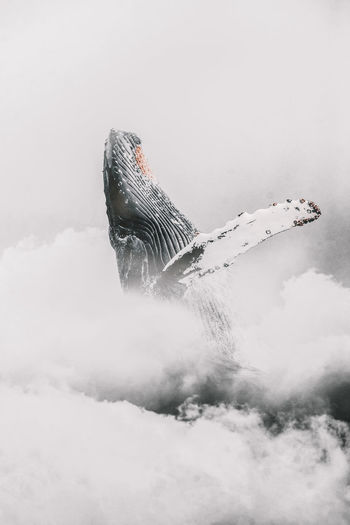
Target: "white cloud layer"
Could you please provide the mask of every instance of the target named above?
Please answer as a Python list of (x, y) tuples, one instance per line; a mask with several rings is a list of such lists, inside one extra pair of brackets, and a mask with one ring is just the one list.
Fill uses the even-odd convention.
[[(0, 518), (5, 525), (62, 525), (159, 523), (180, 524), (346, 524), (350, 520), (348, 427), (326, 415), (335, 388), (346, 383), (350, 371), (349, 348), (349, 328), (350, 292), (327, 276), (310, 271), (281, 285), (279, 276), (262, 312), (261, 305), (244, 298), (245, 275), (242, 271), (241, 288), (231, 275), (237, 299), (233, 301), (236, 340), (241, 362), (257, 369), (233, 376), (230, 382), (223, 376), (223, 404), (216, 406), (197, 405), (195, 397), (183, 404), (179, 418), (150, 411), (171, 408), (212, 381), (220, 381), (220, 368), (213, 373), (213, 350), (203, 337), (199, 321), (181, 307), (142, 298), (121, 296), (114, 261), (104, 232), (94, 229), (78, 232), (66, 229), (51, 244), (37, 244), (33, 238), (5, 251), (0, 263), (1, 312), (0, 397), (1, 428), (0, 439)], [(261, 261), (261, 272), (272, 264)]]

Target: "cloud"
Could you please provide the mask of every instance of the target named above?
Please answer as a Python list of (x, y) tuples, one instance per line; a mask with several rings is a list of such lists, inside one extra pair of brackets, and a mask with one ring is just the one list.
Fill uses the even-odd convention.
[[(331, 417), (330, 400), (339, 384), (349, 385), (349, 329), (347, 325), (350, 291), (327, 276), (311, 270), (282, 284), (284, 275), (277, 276), (274, 291), (262, 312), (260, 302), (232, 300), (235, 340), (243, 372), (231, 375), (217, 365), (212, 345), (205, 339), (200, 321), (184, 306), (121, 294), (113, 256), (104, 231), (90, 229), (79, 232), (67, 229), (46, 245), (30, 239), (5, 251), (0, 262), (1, 311), (0, 398), (2, 425), (0, 436), (0, 513), (3, 524), (62, 524), (155, 523), (192, 524), (266, 523), (345, 524), (350, 519), (348, 480), (349, 472), (348, 425)], [(243, 296), (246, 275), (242, 274), (241, 287), (232, 274), (236, 297)], [(211, 404), (203, 397), (207, 388), (220, 397), (222, 402)]]
[(0, 465), (2, 487), (0, 504), (2, 521), (9, 524), (16, 523), (82, 525), (88, 523), (106, 524), (116, 522), (122, 525), (134, 523), (170, 524), (289, 523), (346, 523), (349, 517), (347, 485), (349, 470), (346, 454), (340, 447), (336, 431), (345, 433), (340, 424), (330, 427), (326, 418), (314, 418), (307, 430), (288, 428), (277, 437), (267, 434), (257, 414), (238, 411), (233, 408), (209, 408), (191, 424), (142, 410), (126, 402), (100, 403), (80, 394), (47, 389), (32, 393), (2, 387), (0, 396), (3, 430), (0, 436), (0, 447), (4, 453)]

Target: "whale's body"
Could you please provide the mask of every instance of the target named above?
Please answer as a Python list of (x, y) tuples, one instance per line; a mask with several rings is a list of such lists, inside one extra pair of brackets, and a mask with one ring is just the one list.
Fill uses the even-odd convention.
[(315, 220), (321, 213), (316, 204), (303, 200), (290, 200), (259, 210), (252, 214), (244, 213), (208, 234), (200, 233), (190, 220), (176, 207), (152, 176), (142, 152), (141, 141), (134, 133), (111, 130), (105, 145), (104, 162), (104, 181), (110, 241), (116, 253), (121, 286), (126, 290), (137, 290), (143, 293), (164, 296), (177, 296), (190, 297), (197, 309), (206, 319), (209, 331), (225, 350), (231, 351), (230, 323), (217, 298), (207, 288), (205, 293), (198, 293), (198, 283), (204, 283), (206, 276), (231, 265), (237, 256), (276, 234)]

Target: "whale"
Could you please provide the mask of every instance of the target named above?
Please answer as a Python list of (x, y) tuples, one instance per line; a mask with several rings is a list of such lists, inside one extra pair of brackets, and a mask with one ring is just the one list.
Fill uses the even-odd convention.
[(187, 216), (178, 209), (156, 180), (149, 166), (143, 151), (141, 139), (133, 132), (112, 129), (105, 143), (103, 170), (104, 189), (109, 227), (109, 238), (116, 255), (121, 287), (127, 291), (133, 291), (162, 298), (183, 298), (194, 307), (205, 321), (208, 331), (225, 352), (232, 353), (233, 344), (230, 319), (212, 286), (206, 286), (211, 275), (222, 272), (234, 263), (235, 259), (259, 244), (282, 232), (314, 222), (322, 215), (318, 205), (303, 198), (286, 200), (280, 203), (272, 203), (269, 207), (250, 213), (246, 212), (240, 213), (224, 225), (208, 233), (201, 232)]

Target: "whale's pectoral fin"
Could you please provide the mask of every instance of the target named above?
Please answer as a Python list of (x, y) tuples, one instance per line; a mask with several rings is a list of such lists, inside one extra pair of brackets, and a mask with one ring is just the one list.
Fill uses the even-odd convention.
[(301, 200), (288, 200), (284, 203), (274, 204), (266, 209), (260, 209), (251, 214), (245, 212), (240, 214), (234, 219), (226, 223), (224, 227), (216, 229), (208, 234), (200, 233), (184, 248), (172, 258), (164, 268), (158, 283), (159, 288), (174, 285), (178, 283), (185, 288), (194, 280), (233, 264), (235, 258), (260, 243), (273, 236), (296, 226), (300, 226), (318, 219), (321, 213), (317, 205), (310, 201)]

